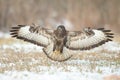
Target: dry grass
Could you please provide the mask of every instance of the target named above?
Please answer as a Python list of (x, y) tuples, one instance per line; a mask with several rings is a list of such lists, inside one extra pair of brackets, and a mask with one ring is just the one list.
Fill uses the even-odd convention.
[[(2, 66), (1, 67), (0, 72), (2, 72), (12, 70), (18, 70), (19, 71), (26, 70), (30, 71), (30, 69), (39, 65), (43, 65), (43, 66), (48, 64), (45, 63), (44, 64), (42, 63), (47, 61), (43, 61), (43, 60), (47, 60), (42, 58), (46, 58), (45, 57), (45, 56), (38, 53), (36, 53), (32, 54), (34, 53), (27, 54), (21, 53), (16, 54), (18, 53), (3, 53), (5, 54), (0, 54), (0, 63), (4, 65)], [(36, 59), (38, 61), (39, 62), (35, 63)], [(40, 60), (42, 59), (42, 61)]]
[[(6, 71), (10, 71), (14, 70), (21, 71), (26, 70), (34, 72), (40, 72), (44, 71), (48, 70), (47, 71), (51, 70), (51, 67), (53, 67), (57, 69), (57, 68), (61, 68), (62, 71), (66, 71), (71, 72), (72, 70), (68, 67), (70, 66), (76, 68), (77, 68), (77, 70), (81, 72), (83, 71), (90, 72), (94, 72), (103, 73), (103, 69), (102, 71), (99, 67), (108, 67), (108, 65), (111, 69), (113, 65), (115, 69), (116, 67), (116, 69), (120, 67), (120, 53), (115, 54), (117, 53), (111, 52), (112, 53), (105, 51), (107, 50), (103, 50), (100, 52), (93, 52), (95, 53), (88, 52), (90, 53), (85, 52), (76, 54), (69, 60), (64, 62), (56, 62), (49, 59), (48, 59), (44, 53), (36, 52), (32, 53), (34, 52), (27, 53), (20, 51), (22, 52), (16, 52), (13, 50), (8, 48), (4, 50), (3, 51), (0, 47), (0, 72), (2, 73)], [(24, 43), (20, 41), (15, 39), (0, 39), (0, 45), (2, 46), (4, 44), (12, 44), (15, 42), (13, 41)], [(41, 67), (47, 67), (46, 69), (42, 69)], [(81, 62), (82, 61), (84, 62)], [(99, 69), (96, 69), (97, 68)]]

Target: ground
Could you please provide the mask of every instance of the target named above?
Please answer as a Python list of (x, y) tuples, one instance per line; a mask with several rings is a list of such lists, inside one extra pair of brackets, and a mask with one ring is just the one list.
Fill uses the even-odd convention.
[(37, 46), (30, 43), (25, 42), (20, 40), (14, 39), (9, 36), (9, 34), (6, 34), (0, 33), (0, 80), (120, 80), (120, 40), (119, 36), (116, 37), (113, 42), (109, 42), (97, 48), (87, 51), (77, 51), (75, 52), (73, 57), (70, 59), (64, 62), (59, 62), (53, 61), (47, 58), (45, 54), (42, 51), (42, 47)]

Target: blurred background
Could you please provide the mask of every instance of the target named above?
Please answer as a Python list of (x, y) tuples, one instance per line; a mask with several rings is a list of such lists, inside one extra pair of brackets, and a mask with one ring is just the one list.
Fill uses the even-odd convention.
[(93, 27), (95, 28), (100, 27), (104, 27), (108, 29), (112, 29), (115, 32), (119, 34), (120, 32), (120, 0), (0, 0), (0, 31), (4, 32), (8, 32), (11, 26), (14, 26), (20, 24), (25, 24), (30, 25), (33, 23), (46, 27), (52, 28), (55, 27), (60, 24), (64, 24), (67, 28), (69, 30), (80, 30), (84, 28), (85, 27)]
[[(33, 79), (40, 80), (120, 80), (120, 0), (0, 0), (0, 80), (35, 80)], [(26, 42), (18, 39), (12, 38), (9, 32), (10, 28), (19, 24), (28, 25), (32, 25), (33, 23), (37, 25), (39, 25), (43, 27), (55, 29), (59, 24), (61, 24), (65, 25), (68, 30), (81, 30), (86, 27), (96, 28), (103, 27), (107, 29), (111, 29), (115, 34), (115, 37), (112, 42), (109, 42), (97, 48), (85, 51), (71, 51), (71, 54), (74, 54), (72, 58), (65, 62), (56, 62), (49, 59), (47, 57), (44, 53), (43, 55), (42, 47), (29, 43)]]

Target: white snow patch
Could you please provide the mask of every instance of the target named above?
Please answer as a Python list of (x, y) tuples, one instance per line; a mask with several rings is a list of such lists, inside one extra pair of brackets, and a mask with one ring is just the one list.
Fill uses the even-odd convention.
[(8, 33), (0, 32), (0, 38), (10, 38), (10, 33)]
[(35, 52), (42, 52), (42, 47), (29, 43), (22, 44), (20, 43), (16, 43), (9, 45), (5, 44), (0, 46), (0, 49), (4, 51), (4, 50), (9, 49), (11, 49), (18, 53), (22, 51), (22, 52), (26, 53)]
[(52, 73), (46, 72), (42, 73), (44, 72), (38, 73), (31, 72), (25, 71), (19, 71), (21, 72), (15, 71), (6, 71), (5, 73), (1, 74), (0, 75), (0, 80), (103, 80), (103, 78), (105, 75), (109, 75), (108, 74), (104, 74), (104, 75), (98, 73), (94, 73), (84, 72), (85, 73), (77, 72), (58, 72)]
[[(0, 49), (4, 50), (9, 48), (10, 49), (14, 50), (16, 52), (21, 52), (21, 50), (26, 53), (33, 52), (42, 52), (42, 47), (29, 43), (24, 43), (26, 44), (22, 43), (23, 44), (16, 42), (18, 43), (10, 44), (12, 45), (5, 44), (0, 46)], [(118, 53), (120, 53), (120, 45), (116, 42), (109, 42), (101, 46), (90, 50), (82, 51), (72, 51), (75, 53), (79, 53), (77, 52), (81, 53), (86, 52), (84, 53), (89, 53), (92, 52), (90, 53), (94, 52), (98, 52), (96, 53), (103, 51), (104, 50), (108, 52), (112, 52), (113, 54), (113, 52)]]
[(104, 50), (109, 52), (113, 52), (120, 53), (120, 43), (112, 41), (113, 42), (108, 42), (100, 46), (90, 50), (82, 51), (84, 52), (88, 52), (86, 53), (93, 52), (100, 52)]
[(47, 72), (45, 73), (37, 73), (25, 71), (17, 72), (18, 71), (15, 71), (11, 72), (5, 72), (4, 74), (0, 74), (0, 80), (97, 80), (95, 79), (100, 80), (102, 80), (102, 75), (97, 73), (91, 73), (93, 74), (89, 73), (83, 73), (85, 74), (78, 72), (60, 72), (52, 73), (52, 74)]

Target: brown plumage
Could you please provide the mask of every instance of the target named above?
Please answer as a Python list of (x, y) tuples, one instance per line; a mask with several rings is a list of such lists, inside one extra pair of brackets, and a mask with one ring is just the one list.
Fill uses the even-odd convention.
[(63, 61), (67, 60), (71, 58), (73, 54), (70, 52), (73, 50), (88, 50), (99, 46), (109, 41), (112, 41), (113, 35), (115, 34), (111, 33), (111, 30), (106, 30), (103, 28), (93, 29), (89, 28), (85, 28), (82, 32), (80, 31), (67, 31), (63, 25), (59, 25), (56, 30), (52, 30), (48, 29), (38, 26), (35, 26), (19, 25), (15, 27), (12, 27), (10, 31), (12, 36), (13, 37), (17, 37), (15, 38), (19, 39), (33, 43), (43, 47), (43, 51), (47, 56), (49, 58), (56, 61)]

